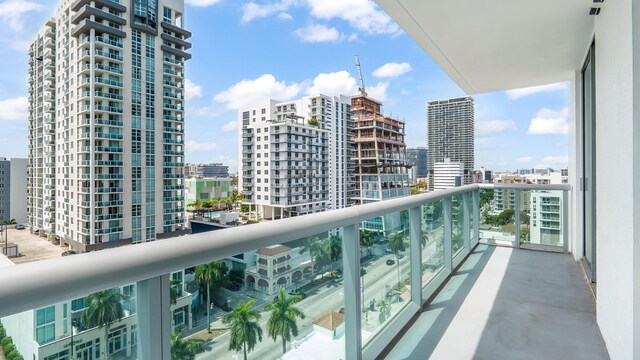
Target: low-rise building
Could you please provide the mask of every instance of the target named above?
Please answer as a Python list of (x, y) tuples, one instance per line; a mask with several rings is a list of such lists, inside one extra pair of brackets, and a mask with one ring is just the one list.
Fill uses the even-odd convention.
[(199, 202), (200, 203), (205, 201), (225, 199), (231, 197), (233, 192), (232, 183), (233, 178), (193, 178), (185, 179), (186, 189), (186, 204), (189, 205)]
[(28, 221), (27, 210), (27, 159), (14, 158), (10, 159), (4, 158), (0, 158), (0, 222), (13, 219), (18, 223), (24, 223)]
[(245, 280), (248, 288), (253, 289), (268, 294), (274, 294), (281, 288), (295, 284), (303, 278), (303, 275), (312, 273), (312, 265), (308, 254), (301, 254), (295, 249), (282, 245), (276, 245), (259, 249), (255, 251), (256, 257), (256, 262), (255, 266), (246, 270)]

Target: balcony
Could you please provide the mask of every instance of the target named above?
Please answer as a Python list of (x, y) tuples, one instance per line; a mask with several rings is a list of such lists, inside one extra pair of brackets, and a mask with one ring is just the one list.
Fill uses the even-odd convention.
[[(595, 309), (579, 265), (567, 254), (569, 235), (566, 231), (560, 233), (555, 245), (545, 248), (556, 253), (523, 250), (523, 245), (534, 242), (523, 234), (526, 219), (514, 219), (516, 232), (512, 247), (497, 247), (486, 244), (488, 233), (480, 231), (480, 192), (490, 190), (491, 186), (468, 185), (463, 187), (254, 225), (180, 237), (178, 241), (165, 240), (77, 255), (63, 262), (56, 259), (5, 268), (0, 274), (0, 317), (50, 305), (64, 298), (75, 299), (96, 291), (133, 284), (138, 288), (136, 299), (138, 312), (135, 323), (140, 335), (138, 349), (138, 359), (164, 359), (155, 351), (170, 341), (170, 325), (158, 319), (170, 313), (169, 274), (199, 264), (280, 243), (294, 249), (302, 238), (329, 241), (328, 233), (337, 234), (342, 249), (338, 256), (340, 262), (316, 266), (304, 265), (281, 274), (277, 273), (271, 282), (263, 282), (250, 275), (243, 284), (254, 292), (271, 292), (276, 281), (291, 290), (314, 279), (322, 285), (308, 292), (309, 297), (295, 304), (306, 313), (306, 319), (299, 319), (300, 333), (287, 348), (284, 359), (308, 358), (313, 345), (326, 340), (323, 350), (331, 358), (362, 359), (385, 358), (522, 358), (555, 358), (598, 359), (608, 357), (595, 321)], [(281, 356), (281, 343), (264, 338), (248, 356), (255, 358), (273, 359)], [(382, 229), (371, 246), (360, 248), (360, 228), (377, 222)], [(345, 334), (327, 340), (317, 328), (328, 315)], [(564, 199), (571, 190), (569, 186), (511, 186), (516, 191), (553, 190)], [(216, 357), (227, 357), (228, 337), (222, 337), (206, 350)], [(562, 224), (568, 222), (568, 203), (562, 200)], [(340, 266), (343, 277), (321, 282)], [(184, 219), (164, 219), (164, 225), (182, 224)], [(71, 271), (78, 268), (92, 268), (91, 273)], [(265, 329), (268, 312), (259, 323)]]

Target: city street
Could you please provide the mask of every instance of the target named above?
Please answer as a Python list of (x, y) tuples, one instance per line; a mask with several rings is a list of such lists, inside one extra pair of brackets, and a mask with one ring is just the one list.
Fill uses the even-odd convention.
[[(363, 331), (374, 332), (381, 326), (378, 319), (379, 315), (377, 305), (379, 301), (385, 298), (385, 293), (394, 287), (398, 282), (398, 271), (397, 264), (387, 265), (386, 260), (397, 261), (396, 256), (385, 251), (386, 244), (377, 244), (372, 247), (372, 256), (362, 264), (367, 273), (362, 277), (364, 285), (364, 299), (363, 304), (368, 307), (372, 299), (376, 299), (376, 307), (373, 312), (369, 311), (362, 315)], [(313, 331), (313, 321), (328, 310), (339, 311), (344, 305), (344, 291), (342, 282), (338, 283), (330, 280), (315, 288), (306, 292), (307, 298), (296, 304), (305, 314), (305, 319), (299, 321), (299, 333), (296, 339), (301, 339)], [(267, 334), (266, 324), (271, 312), (263, 311), (259, 323), (263, 330), (263, 338), (247, 356), (251, 359), (278, 359), (282, 354), (281, 341), (280, 337), (275, 343)], [(228, 331), (216, 339), (206, 344), (207, 352), (197, 356), (197, 360), (229, 359), (233, 360), (242, 358), (242, 353), (228, 352), (229, 335)], [(408, 250), (401, 253), (404, 257), (400, 261), (401, 279), (407, 279), (409, 272), (409, 264), (410, 254)], [(392, 316), (398, 312), (407, 302), (409, 298), (408, 293), (402, 296), (402, 302), (397, 302), (400, 298), (396, 296), (391, 307)], [(430, 241), (422, 250), (423, 259), (428, 259), (435, 254), (437, 248), (434, 241)], [(442, 234), (442, 228), (438, 227), (428, 233), (430, 239), (440, 238)], [(224, 326), (219, 318), (211, 325), (215, 328)], [(292, 344), (287, 344), (288, 350)]]

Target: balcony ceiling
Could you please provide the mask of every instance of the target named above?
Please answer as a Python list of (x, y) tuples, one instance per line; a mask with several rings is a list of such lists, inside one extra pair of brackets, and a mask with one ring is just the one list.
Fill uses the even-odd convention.
[(470, 94), (542, 85), (572, 79), (574, 70), (581, 68), (592, 33), (594, 17), (587, 15), (593, 2), (589, 0), (543, 0), (533, 1), (491, 0), (476, 1), (462, 0), (375, 0), (465, 92)]

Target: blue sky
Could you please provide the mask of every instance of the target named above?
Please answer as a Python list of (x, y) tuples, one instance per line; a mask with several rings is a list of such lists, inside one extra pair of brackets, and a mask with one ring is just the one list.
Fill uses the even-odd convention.
[[(407, 145), (413, 147), (426, 145), (426, 101), (465, 95), (398, 26), (370, 0), (283, 0), (250, 2), (235, 0), (186, 0), (185, 15), (186, 28), (192, 31), (192, 59), (187, 64), (186, 162), (224, 162), (235, 172), (237, 165), (236, 119), (238, 108), (262, 98), (289, 99), (317, 93), (354, 95), (358, 87), (354, 55), (359, 54), (368, 94), (384, 102), (384, 112), (407, 121)], [(476, 168), (483, 166), (496, 171), (543, 166), (559, 168), (567, 165), (568, 93), (567, 84), (552, 84), (535, 88), (475, 95), (476, 147)], [(5, 30), (0, 39), (0, 157), (27, 157), (27, 50), (29, 41), (41, 25), (54, 11), (55, 1), (27, 0), (7, 0), (0, 3), (0, 23)]]

